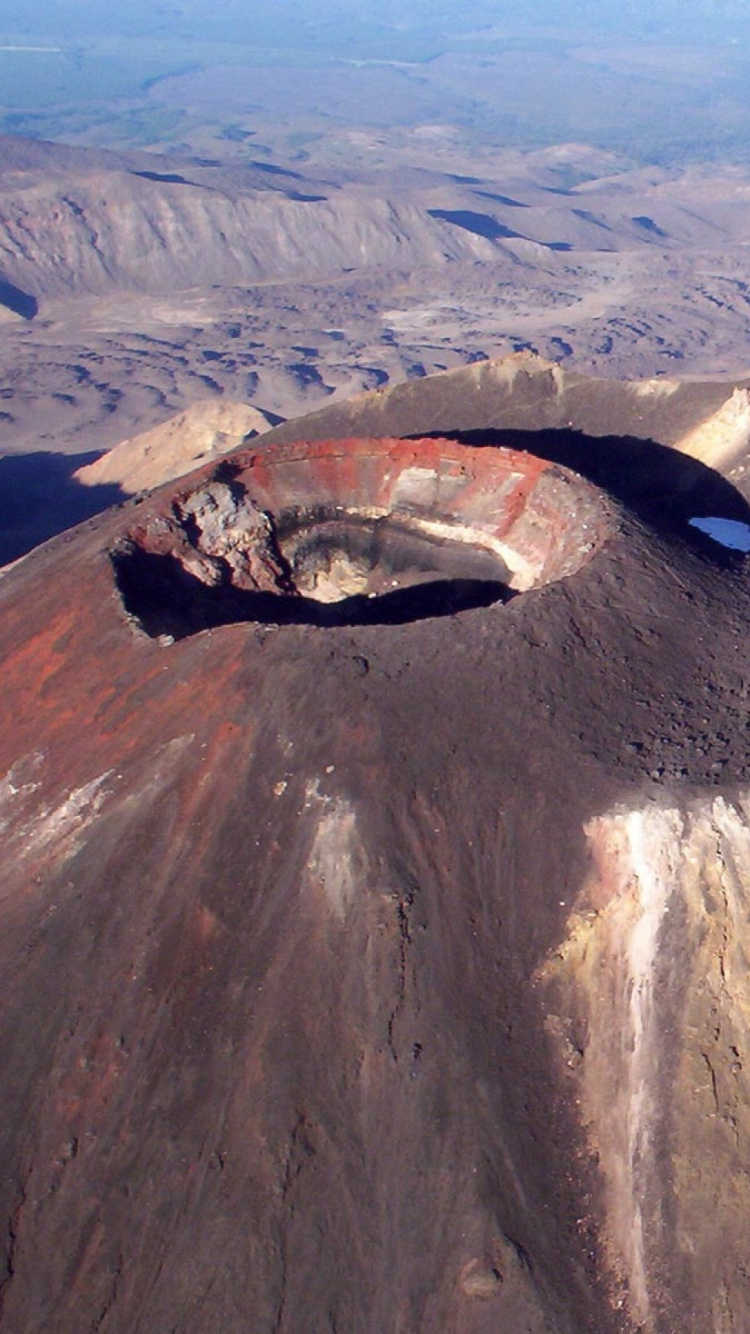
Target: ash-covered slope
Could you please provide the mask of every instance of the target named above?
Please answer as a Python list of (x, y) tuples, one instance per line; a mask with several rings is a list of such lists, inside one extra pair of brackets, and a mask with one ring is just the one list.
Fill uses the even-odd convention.
[(175, 415), (162, 424), (135, 437), (123, 440), (111, 450), (73, 473), (74, 480), (86, 487), (117, 485), (128, 495), (161, 485), (193, 470), (199, 465), (238, 447), (243, 441), (268, 430), (269, 417), (250, 405), (220, 399), (195, 402), (184, 412)]
[[(612, 485), (614, 467), (631, 474), (634, 485), (639, 472), (644, 489), (652, 487), (668, 463), (665, 453), (653, 449), (653, 443), (677, 450), (739, 480), (750, 460), (750, 382), (746, 380), (658, 378), (649, 380), (614, 380), (582, 374), (524, 352), (368, 392), (282, 424), (267, 436), (270, 441), (292, 440), (302, 431), (311, 440), (355, 433), (406, 436), (427, 431), (466, 436), (478, 443), (491, 431), (515, 432), (520, 444), (524, 432), (545, 433), (551, 449), (573, 467), (600, 468), (604, 485)], [(691, 485), (704, 490), (709, 480), (703, 469), (682, 469), (681, 492)], [(577, 449), (574, 435), (585, 435)], [(543, 445), (539, 438), (530, 447), (538, 450)], [(603, 441), (592, 447), (592, 437)]]
[[(400, 147), (396, 141), (353, 134), (354, 162), (330, 139), (322, 160), (279, 146), (281, 161), (251, 159), (252, 146), (216, 159), (183, 152), (108, 151), (0, 135), (0, 297), (11, 312), (26, 318), (60, 300), (128, 291), (136, 295), (196, 292), (196, 288), (274, 282), (307, 284), (355, 273), (375, 281), (364, 301), (376, 301), (388, 333), (445, 355), (445, 329), (456, 346), (525, 346), (563, 351), (590, 365), (645, 340), (648, 356), (633, 355), (628, 365), (736, 365), (737, 346), (745, 342), (747, 302), (740, 277), (746, 234), (747, 181), (738, 169), (634, 170), (628, 160), (569, 144), (538, 152), (471, 153), (446, 159), (428, 137)], [(261, 159), (271, 148), (257, 144)]]
[(125, 291), (152, 293), (269, 281), (304, 281), (386, 266), (445, 264), (450, 261), (498, 258), (503, 245), (451, 225), (406, 195), (389, 197), (310, 178), (262, 163), (238, 167), (200, 159), (161, 159), (148, 154), (119, 154), (46, 145), (18, 150), (11, 139), (12, 151), (0, 170), (0, 301), (20, 316), (31, 318), (45, 299)]
[(745, 1264), (749, 1116), (746, 1059), (750, 986), (743, 934), (748, 904), (748, 584), (741, 559), (719, 558), (676, 515), (658, 532), (581, 478), (532, 456), (441, 441), (365, 441), (248, 450), (49, 543), (6, 575), (0, 585), (1, 1050), (0, 1109), (0, 1330), (10, 1333), (289, 1331), (551, 1334), (717, 1334), (750, 1320)]

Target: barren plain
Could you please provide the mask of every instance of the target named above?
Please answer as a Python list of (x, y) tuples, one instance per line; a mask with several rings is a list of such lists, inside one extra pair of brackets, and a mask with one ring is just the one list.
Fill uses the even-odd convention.
[(348, 172), (321, 164), (316, 171), (197, 164), (189, 159), (120, 155), (66, 150), (46, 149), (44, 166), (31, 165), (42, 146), (12, 141), (15, 164), (1, 174), (0, 253), (7, 314), (2, 332), (3, 450), (107, 448), (136, 427), (147, 427), (199, 397), (227, 395), (285, 419), (329, 399), (524, 348), (578, 369), (616, 378), (667, 375), (740, 375), (750, 363), (749, 324), (750, 173), (742, 168), (639, 169), (614, 156), (571, 145), (525, 153), (506, 151), (462, 177), (458, 150), (440, 170), (433, 162), (447, 135), (414, 135), (414, 165)]
[(434, 126), (385, 134), (352, 130), (334, 139), (338, 154), (345, 142), (350, 161), (286, 162), (210, 160), (175, 154), (117, 153), (5, 137), (0, 178), (0, 263), (4, 316), (0, 334), (0, 456), (31, 459), (58, 482), (64, 456), (80, 465), (125, 438), (165, 421), (197, 400), (242, 401), (277, 422), (369, 390), (512, 352), (530, 350), (576, 371), (612, 378), (686, 377), (743, 379), (750, 365), (750, 171), (742, 166), (639, 167), (618, 155), (577, 145), (471, 154), (456, 130)]
[(0, 507), (6, 558), (117, 492), (83, 496), (71, 475), (103, 452), (201, 402), (248, 404), (272, 424), (367, 392), (518, 351), (537, 353), (570, 370), (610, 378), (724, 377), (730, 387), (750, 370), (748, 24), (742, 5), (663, 1), (655, 7), (544, 4), (522, 14), (480, 2), (467, 14), (449, 4), (357, 5), (226, 4), (208, 19), (201, 4), (132, 3), (124, 15), (87, 0), (63, 7), (41, 0), (34, 10), (9, 0), (0, 23), (0, 260)]

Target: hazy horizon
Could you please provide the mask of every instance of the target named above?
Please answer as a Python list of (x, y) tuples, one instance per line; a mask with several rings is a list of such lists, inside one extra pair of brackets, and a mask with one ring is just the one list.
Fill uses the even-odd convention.
[(225, 0), (219, 9), (203, 0), (132, 0), (128, 3), (103, 4), (103, 0), (38, 0), (31, 11), (25, 0), (5, 0), (0, 18), (0, 37), (16, 33), (49, 34), (78, 38), (96, 35), (145, 36), (180, 39), (223, 40), (227, 33), (249, 41), (260, 27), (264, 33), (272, 29), (295, 46), (305, 42), (307, 26), (342, 20), (367, 41), (377, 29), (395, 27), (404, 37), (412, 27), (449, 36), (495, 26), (507, 28), (509, 35), (534, 32), (552, 25), (560, 31), (578, 34), (583, 27), (594, 36), (609, 34), (642, 36), (677, 35), (684, 41), (712, 34), (718, 40), (731, 40), (732, 31), (750, 28), (750, 13), (743, 0), (646, 0), (578, 0), (572, 13), (567, 0), (537, 0), (533, 7), (518, 0), (478, 0), (469, 8), (455, 0), (411, 0), (406, 6), (399, 0), (307, 0), (266, 0), (249, 6), (245, 0)]
[(245, 0), (225, 0), (220, 9), (201, 0), (139, 0), (105, 5), (101, 0), (40, 0), (30, 11), (25, 0), (6, 0), (0, 18), (0, 131), (97, 145), (205, 148), (206, 138), (250, 134), (271, 120), (295, 123), (295, 132), (317, 134), (335, 126), (407, 127), (443, 120), (479, 142), (531, 147), (575, 140), (635, 156), (641, 162), (750, 161), (750, 62), (746, 54), (750, 9), (738, 0), (632, 0), (621, 3), (578, 0), (572, 15), (566, 0), (540, 0), (532, 8), (515, 0), (479, 0), (469, 9), (453, 0), (412, 0), (406, 7), (396, 0), (279, 0), (248, 5)]

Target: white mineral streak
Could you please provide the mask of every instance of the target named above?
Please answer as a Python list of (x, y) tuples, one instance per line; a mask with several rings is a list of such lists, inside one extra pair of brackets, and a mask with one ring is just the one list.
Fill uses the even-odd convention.
[(4, 832), (12, 823), (17, 823), (21, 811), (30, 797), (40, 786), (38, 775), (45, 759), (41, 752), (35, 752), (14, 763), (4, 777), (0, 778), (0, 833)]
[(649, 1309), (641, 1203), (653, 1174), (653, 1135), (658, 1109), (657, 1091), (659, 1068), (659, 1023), (653, 999), (659, 959), (659, 940), (662, 923), (675, 887), (682, 821), (677, 811), (634, 812), (623, 818), (623, 832), (629, 856), (635, 912), (623, 934), (623, 945), (626, 987), (622, 999), (627, 1005), (624, 1028), (630, 1039), (625, 1051), (627, 1100), (626, 1113), (627, 1146), (624, 1175), (627, 1213), (631, 1219), (630, 1248), (631, 1302), (640, 1319), (645, 1319)]
[(66, 794), (54, 807), (43, 800), (44, 774), (44, 755), (38, 751), (18, 761), (0, 781), (0, 832), (7, 830), (18, 851), (21, 860), (54, 849), (55, 856), (69, 856), (78, 846), (78, 837), (95, 819), (111, 791), (105, 785), (114, 772), (109, 770)]
[[(16, 763), (0, 782), (0, 832), (7, 828), (17, 851), (19, 865), (40, 855), (59, 863), (73, 855), (80, 847), (87, 833), (113, 795), (122, 775), (111, 769), (64, 793), (56, 800), (45, 799), (44, 754), (35, 753)], [(154, 766), (145, 782), (124, 798), (129, 805), (137, 805), (155, 797), (171, 781), (178, 761), (194, 740), (194, 734), (186, 734), (157, 747), (154, 757)]]
[(35, 853), (53, 843), (58, 844), (63, 852), (72, 852), (71, 841), (77, 845), (77, 837), (89, 826), (99, 813), (110, 792), (103, 786), (115, 771), (109, 770), (69, 793), (57, 807), (43, 811), (26, 832), (26, 852)]
[[(590, 1110), (594, 1122), (609, 1122), (604, 1163), (610, 1186), (609, 1219), (616, 1248), (625, 1263), (631, 1311), (636, 1319), (646, 1321), (649, 1307), (644, 1230), (644, 1209), (653, 1175), (654, 1132), (658, 1108), (659, 1026), (654, 1000), (661, 928), (675, 884), (683, 819), (676, 810), (648, 810), (607, 815), (591, 823), (586, 830), (601, 868), (614, 853), (615, 893), (606, 910), (610, 977), (601, 979), (603, 1005), (593, 1017), (592, 1045), (597, 1079)], [(601, 1079), (607, 1065), (613, 1070), (615, 1087), (607, 1090)]]
[[(695, 1191), (694, 1155), (710, 1124), (715, 1154), (734, 1154), (733, 1118), (724, 1121), (716, 1104), (716, 1074), (712, 1093), (695, 1090), (695, 1071), (706, 1070), (694, 1018), (681, 1014), (705, 986), (710, 993), (710, 1012), (728, 1034), (723, 1041), (742, 1046), (750, 1010), (748, 954), (745, 941), (750, 888), (750, 800), (746, 794), (731, 804), (721, 797), (685, 809), (652, 807), (608, 812), (585, 827), (595, 867), (580, 907), (569, 917), (567, 938), (539, 973), (555, 983), (565, 1011), (550, 1019), (550, 1033), (564, 1035), (571, 1017), (581, 1014), (587, 1027), (583, 1061), (568, 1062), (579, 1084), (582, 1117), (603, 1175), (606, 1194), (606, 1243), (612, 1269), (620, 1284), (631, 1318), (649, 1333), (656, 1327), (649, 1279), (675, 1242), (667, 1233), (667, 1204), (679, 1200), (679, 1246), (691, 1258), (712, 1244), (719, 1218), (707, 1219)], [(668, 1122), (672, 1159), (666, 1163), (656, 1137)]]
[(308, 886), (321, 893), (329, 910), (338, 921), (343, 921), (355, 897), (357, 886), (362, 880), (366, 864), (366, 854), (359, 836), (355, 811), (348, 801), (339, 797), (327, 797), (320, 793), (318, 781), (308, 784), (306, 808), (318, 806), (314, 835), (306, 866)]

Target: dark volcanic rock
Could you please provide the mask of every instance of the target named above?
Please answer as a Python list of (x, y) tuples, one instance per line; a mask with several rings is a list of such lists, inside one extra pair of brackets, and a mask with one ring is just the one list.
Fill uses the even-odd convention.
[[(748, 1125), (744, 1064), (750, 994), (742, 928), (747, 909), (747, 718), (749, 593), (742, 559), (713, 557), (709, 541), (653, 527), (566, 470), (524, 455), (441, 442), (370, 442), (247, 451), (48, 543), (0, 581), (0, 826), (1, 836), (0, 1329), (9, 1333), (317, 1331), (594, 1334), (742, 1329), (750, 1317), (744, 1266)], [(402, 589), (413, 599), (400, 624), (367, 613)], [(436, 583), (460, 585), (457, 609), (418, 602)], [(495, 586), (489, 606), (463, 599), (467, 582)], [(294, 616), (304, 602), (319, 608), (317, 624)]]

